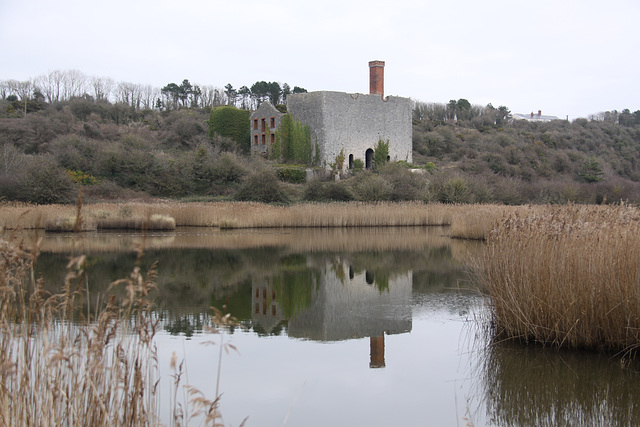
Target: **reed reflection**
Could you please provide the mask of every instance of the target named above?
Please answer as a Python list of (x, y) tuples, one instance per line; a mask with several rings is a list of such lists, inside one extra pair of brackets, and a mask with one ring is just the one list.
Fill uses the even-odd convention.
[(574, 351), (559, 351), (552, 349), (520, 345), (516, 343), (499, 343), (488, 348), (481, 366), (481, 373), (477, 376), (485, 401), (487, 417), (496, 426), (555, 426), (560, 425), (623, 426), (640, 425), (640, 376), (637, 370), (606, 354)]

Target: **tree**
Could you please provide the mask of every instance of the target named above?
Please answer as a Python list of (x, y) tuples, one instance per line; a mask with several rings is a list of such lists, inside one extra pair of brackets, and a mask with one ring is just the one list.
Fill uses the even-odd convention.
[(227, 97), (227, 105), (234, 106), (236, 102), (237, 92), (229, 82), (225, 87), (225, 93)]
[(590, 183), (598, 182), (602, 180), (603, 171), (598, 160), (594, 157), (588, 157), (585, 161), (581, 166), (578, 175), (581, 180), (585, 182)]
[(250, 105), (249, 100), (250, 102), (251, 93), (250, 89), (245, 85), (240, 88), (237, 93), (240, 95), (241, 99), (241, 107), (239, 108), (245, 109), (249, 109)]
[(262, 102), (269, 97), (270, 91), (269, 83), (265, 81), (259, 81), (254, 83), (251, 87), (251, 95), (256, 103), (256, 107), (259, 107)]
[(280, 103), (281, 96), (282, 94), (282, 90), (278, 82), (269, 82), (267, 87), (268, 87), (267, 93), (270, 101), (272, 105), (276, 105)]
[(384, 141), (380, 138), (374, 149), (374, 170), (378, 170), (388, 161), (389, 153), (389, 140)]

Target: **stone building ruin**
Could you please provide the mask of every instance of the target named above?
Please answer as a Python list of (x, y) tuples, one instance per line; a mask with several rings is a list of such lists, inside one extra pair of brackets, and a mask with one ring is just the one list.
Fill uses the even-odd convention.
[[(295, 120), (309, 126), (312, 144), (318, 146), (320, 163), (326, 166), (335, 162), (341, 151), (345, 157), (345, 167), (352, 168), (354, 160), (360, 159), (367, 169), (373, 167), (373, 151), (379, 140), (389, 141), (389, 160), (412, 162), (412, 104), (409, 98), (384, 95), (384, 61), (370, 61), (369, 65), (370, 73), (370, 93), (366, 94), (325, 91), (292, 94), (287, 97), (287, 110)], [(253, 131), (260, 127), (263, 119), (274, 120), (274, 124), (279, 125), (278, 116), (271, 111), (265, 114), (261, 110), (262, 106), (251, 116)], [(255, 133), (252, 136), (252, 151), (266, 152), (272, 136)], [(275, 129), (270, 126), (270, 130), (275, 134)]]

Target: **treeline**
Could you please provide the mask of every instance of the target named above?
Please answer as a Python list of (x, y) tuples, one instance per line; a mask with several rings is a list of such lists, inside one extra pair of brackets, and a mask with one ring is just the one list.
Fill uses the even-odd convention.
[(590, 119), (558, 120), (549, 122), (509, 121), (506, 108), (472, 107), (461, 115), (452, 113), (453, 101), (449, 104), (418, 104), (414, 110), (413, 144), (414, 164), (430, 164), (432, 171), (431, 186), (447, 189), (448, 195), (442, 195), (441, 200), (461, 202), (494, 202), (511, 204), (532, 203), (564, 203), (569, 201), (589, 203), (597, 203), (626, 200), (640, 203), (640, 110), (632, 114), (629, 109), (593, 114)]
[(413, 112), (413, 164), (398, 163), (377, 166), (375, 171), (363, 171), (360, 163), (347, 171), (343, 159), (336, 158), (326, 176), (308, 181), (303, 166), (316, 163), (317, 148), (310, 139), (308, 129), (286, 121), (271, 152), (271, 160), (250, 155), (248, 111), (236, 108), (244, 102), (285, 101), (286, 88), (267, 83), (251, 89), (249, 99), (219, 91), (221, 105), (203, 106), (201, 87), (187, 82), (166, 86), (163, 101), (172, 104), (167, 108), (138, 108), (122, 93), (120, 102), (109, 101), (106, 89), (78, 97), (77, 80), (71, 72), (67, 85), (48, 95), (33, 93), (23, 99), (8, 90), (5, 81), (0, 107), (0, 151), (0, 199), (45, 203), (72, 201), (80, 188), (89, 200), (165, 197), (187, 199), (222, 199), (255, 200), (281, 203), (299, 200), (417, 200), (459, 203), (486, 202), (511, 204), (580, 202), (599, 203), (623, 200), (640, 203), (640, 113), (626, 109), (595, 114), (588, 119), (560, 120), (547, 123), (511, 120), (508, 107), (476, 106), (463, 99), (443, 104), (416, 102)]
[(148, 110), (164, 111), (185, 108), (212, 108), (223, 105), (230, 105), (249, 110), (257, 108), (266, 98), (274, 105), (286, 102), (286, 96), (292, 93), (307, 92), (304, 88), (296, 86), (292, 88), (286, 83), (258, 81), (249, 87), (243, 86), (237, 90), (229, 83), (223, 88), (206, 85), (193, 84), (186, 78), (180, 83), (169, 83), (161, 88), (129, 82), (116, 82), (109, 77), (88, 76), (78, 70), (54, 71), (22, 81), (12, 79), (0, 81), (0, 116), (17, 116), (41, 110), (47, 105), (79, 99), (100, 104), (109, 103), (129, 107), (137, 111)]

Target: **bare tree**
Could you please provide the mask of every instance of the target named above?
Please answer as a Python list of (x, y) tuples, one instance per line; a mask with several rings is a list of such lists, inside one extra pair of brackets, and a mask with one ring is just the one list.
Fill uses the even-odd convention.
[(160, 93), (159, 89), (155, 88), (150, 85), (144, 85), (146, 86), (141, 86), (140, 90), (142, 103), (142, 109), (153, 109), (156, 105), (156, 100), (160, 97)]
[(79, 97), (83, 95), (86, 91), (87, 80), (87, 76), (83, 73), (77, 70), (69, 70), (64, 72), (64, 100), (68, 100), (74, 97)]
[(92, 91), (92, 95), (95, 100), (110, 100), (111, 95), (115, 84), (111, 78), (106, 78), (95, 76), (90, 77), (90, 84)]
[(63, 90), (64, 82), (64, 75), (62, 71), (58, 70), (54, 70), (45, 75), (41, 75), (35, 78), (35, 83), (38, 89), (45, 97), (48, 103), (52, 103), (60, 101), (60, 97)]

